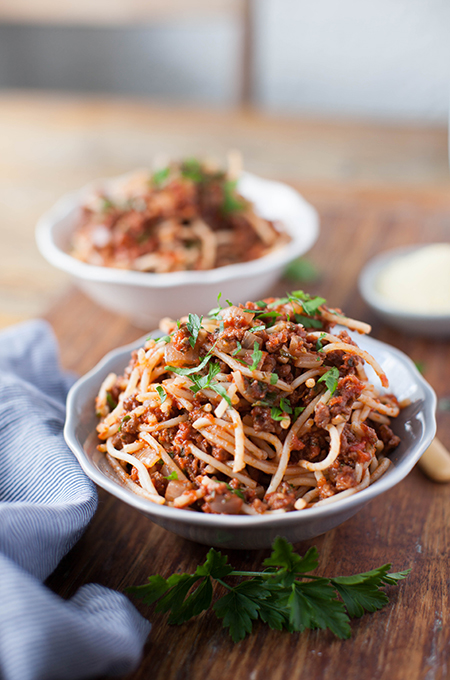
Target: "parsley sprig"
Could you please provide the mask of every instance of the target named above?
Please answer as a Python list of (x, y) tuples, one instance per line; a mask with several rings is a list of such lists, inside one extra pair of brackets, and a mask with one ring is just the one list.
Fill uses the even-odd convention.
[(245, 207), (245, 203), (240, 197), (237, 192), (237, 180), (227, 180), (223, 186), (223, 200), (222, 209), (225, 214), (228, 214), (242, 211)]
[[(156, 611), (169, 612), (169, 624), (182, 624), (211, 607), (213, 599), (213, 581), (219, 584), (228, 591), (214, 602), (212, 609), (228, 630), (234, 642), (238, 642), (252, 632), (253, 622), (259, 619), (273, 629), (299, 633), (307, 629), (330, 629), (338, 638), (345, 639), (351, 637), (350, 619), (381, 609), (390, 601), (382, 588), (387, 585), (395, 585), (409, 574), (410, 570), (389, 574), (390, 563), (373, 570), (347, 577), (325, 578), (309, 574), (318, 567), (318, 550), (314, 547), (309, 549), (303, 557), (294, 552), (292, 545), (279, 536), (273, 543), (271, 556), (264, 561), (265, 570), (257, 572), (238, 571), (228, 564), (228, 557), (211, 548), (204, 563), (198, 566), (194, 573), (173, 574), (166, 579), (159, 575), (150, 576), (147, 584), (126, 589), (128, 592), (143, 600), (145, 604), (151, 605), (157, 602)], [(233, 577), (245, 577), (238, 584), (232, 585), (223, 580)]]
[(212, 353), (208, 353), (204, 358), (199, 365), (191, 368), (184, 368), (176, 367), (171, 365), (165, 366), (165, 369), (180, 375), (189, 377), (193, 384), (189, 387), (195, 394), (202, 389), (209, 387), (226, 400), (229, 406), (232, 406), (231, 400), (227, 393), (225, 386), (223, 384), (213, 381), (214, 377), (220, 372), (220, 366), (216, 361), (209, 365), (207, 375), (203, 375), (200, 371), (205, 368), (212, 357)]

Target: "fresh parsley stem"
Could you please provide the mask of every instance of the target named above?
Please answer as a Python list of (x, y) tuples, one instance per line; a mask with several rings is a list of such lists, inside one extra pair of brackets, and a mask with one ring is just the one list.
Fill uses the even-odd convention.
[[(229, 576), (268, 576), (267, 572), (262, 572), (242, 571), (233, 571), (231, 572), (230, 572)], [(274, 574), (269, 574), (272, 575)]]
[[(277, 572), (269, 572), (265, 571), (261, 572), (243, 571), (233, 571), (227, 576), (247, 576), (267, 578), (273, 577)], [(327, 577), (318, 576), (307, 574), (305, 574), (300, 577), (302, 578), (313, 579), (317, 579), (321, 580)]]
[[(233, 590), (231, 589), (233, 588), (219, 578), (215, 577), (214, 581), (215, 580), (227, 589), (229, 590)], [(231, 575), (233, 575), (233, 573), (228, 574)]]

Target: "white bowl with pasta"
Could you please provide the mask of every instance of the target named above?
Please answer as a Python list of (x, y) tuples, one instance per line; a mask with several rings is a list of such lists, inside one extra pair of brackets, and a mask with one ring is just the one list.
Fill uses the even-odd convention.
[[(65, 438), (86, 474), (97, 484), (121, 500), (140, 511), (160, 526), (188, 539), (217, 547), (245, 549), (268, 548), (279, 534), (294, 543), (312, 538), (329, 531), (354, 515), (365, 505), (403, 480), (432, 441), (436, 428), (435, 418), (436, 400), (434, 392), (420, 374), (411, 360), (399, 350), (367, 336), (357, 336), (358, 346), (371, 354), (389, 377), (390, 389), (401, 402), (407, 403), (393, 423), (393, 431), (401, 437), (401, 443), (390, 455), (391, 464), (386, 473), (368, 487), (332, 503), (297, 511), (258, 515), (239, 515), (209, 514), (156, 504), (132, 491), (119, 479), (103, 453), (97, 450), (98, 441), (96, 427), (98, 421), (95, 414), (94, 402), (100, 386), (111, 371), (120, 375), (128, 363), (131, 351), (142, 346), (143, 339), (113, 351), (73, 386), (68, 395)], [(368, 365), (367, 371), (371, 381), (378, 384), (375, 374)], [(162, 335), (158, 330), (153, 337)]]
[(237, 186), (239, 193), (253, 204), (254, 211), (261, 217), (279, 223), (290, 238), (289, 243), (281, 245), (257, 259), (199, 271), (179, 271), (163, 273), (142, 272), (90, 264), (81, 261), (69, 254), (72, 234), (79, 223), (82, 207), (95, 190), (107, 192), (129, 176), (100, 180), (90, 184), (78, 191), (62, 197), (39, 221), (36, 228), (36, 240), (40, 252), (49, 263), (69, 274), (83, 291), (102, 307), (130, 318), (139, 327), (146, 329), (155, 327), (163, 316), (178, 318), (188, 309), (199, 314), (207, 314), (211, 299), (215, 300), (220, 292), (238, 302), (261, 298), (280, 277), (287, 264), (308, 251), (318, 238), (319, 220), (317, 212), (297, 191), (285, 184), (261, 178), (249, 173), (242, 173)]

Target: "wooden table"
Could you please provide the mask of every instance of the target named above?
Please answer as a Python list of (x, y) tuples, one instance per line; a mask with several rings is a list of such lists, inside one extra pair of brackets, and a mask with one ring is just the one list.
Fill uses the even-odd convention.
[[(403, 482), (336, 529), (319, 538), (295, 546), (301, 554), (314, 544), (320, 549), (320, 575), (347, 575), (392, 561), (394, 570), (412, 568), (411, 576), (396, 589), (389, 589), (390, 604), (379, 612), (352, 622), (353, 638), (341, 642), (330, 633), (321, 631), (292, 634), (273, 632), (256, 624), (252, 636), (235, 646), (214, 616), (208, 613), (181, 627), (168, 627), (166, 617), (138, 604), (140, 611), (154, 623), (140, 668), (127, 678), (161, 680), (292, 680), (302, 678), (310, 680), (444, 680), (450, 676), (449, 598), (450, 486), (433, 484), (416, 469)], [(404, 350), (416, 361), (424, 363), (424, 373), (441, 398), (450, 396), (450, 343), (415, 338), (390, 330), (373, 318), (356, 291), (356, 278), (363, 263), (377, 252), (398, 245), (416, 242), (448, 240), (450, 229), (450, 196), (440, 189), (356, 189), (299, 182), (298, 189), (319, 209), (322, 223), (321, 237), (309, 256), (321, 273), (318, 281), (306, 289), (319, 293), (351, 315), (373, 323), (373, 335)], [(193, 571), (208, 549), (170, 534), (101, 490), (99, 509), (84, 536), (48, 580), (50, 587), (66, 598), (85, 582), (96, 582), (118, 590), (143, 582), (152, 572), (167, 575), (176, 570)], [(63, 365), (83, 373), (109, 349), (140, 336), (142, 331), (129, 325), (126, 320), (103, 311), (73, 289), (48, 314), (61, 344)], [(243, 570), (259, 566), (267, 551), (244, 552), (228, 551), (231, 562)], [(450, 447), (450, 411), (438, 411), (438, 429), (441, 440)], [(276, 292), (283, 292), (288, 284), (281, 283)]]

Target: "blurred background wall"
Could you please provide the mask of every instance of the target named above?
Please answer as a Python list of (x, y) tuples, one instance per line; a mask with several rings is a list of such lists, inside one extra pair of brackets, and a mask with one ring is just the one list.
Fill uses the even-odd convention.
[[(156, 100), (218, 106), (232, 106), (240, 102), (242, 84), (239, 76), (244, 60), (250, 76), (253, 101), (269, 111), (325, 116), (333, 115), (384, 120), (446, 121), (448, 108), (450, 71), (450, 3), (446, 0), (250, 0), (173, 1), (150, 0), (133, 14), (136, 0), (129, 0), (128, 11), (114, 2), (79, 2), (73, 13), (65, 14), (64, 3), (41, 2), (33, 4), (32, 0), (2, 0), (0, 7), (0, 88), (40, 88), (150, 96)], [(253, 35), (250, 46), (252, 59), (243, 58), (244, 12), (251, 14), (247, 27)]]

